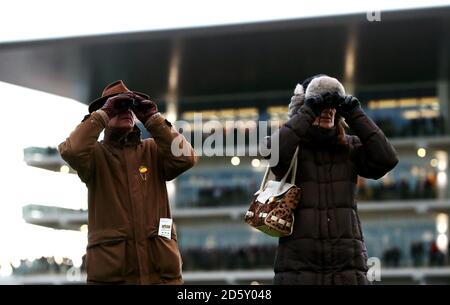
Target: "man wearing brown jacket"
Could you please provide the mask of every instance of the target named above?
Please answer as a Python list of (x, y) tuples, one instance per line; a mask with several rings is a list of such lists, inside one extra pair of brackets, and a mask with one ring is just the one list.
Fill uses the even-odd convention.
[[(80, 178), (88, 187), (89, 228), (86, 261), (87, 277), (88, 283), (149, 284), (182, 284), (181, 270), (182, 262), (177, 243), (176, 231), (172, 222), (166, 186), (166, 182), (173, 179), (193, 166), (198, 160), (191, 146), (158, 111), (155, 103), (151, 101), (147, 95), (129, 90), (121, 80), (107, 86), (102, 93), (102, 97), (92, 102), (89, 107), (89, 114), (59, 147), (62, 158), (77, 172)], [(139, 119), (151, 134), (152, 139), (140, 140), (140, 131), (135, 124), (135, 118)], [(98, 143), (98, 137), (105, 128), (104, 140)]]

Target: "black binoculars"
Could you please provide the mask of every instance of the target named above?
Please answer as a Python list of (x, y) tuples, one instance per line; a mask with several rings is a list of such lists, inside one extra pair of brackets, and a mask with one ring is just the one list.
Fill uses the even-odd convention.
[(327, 93), (323, 95), (322, 94), (322, 99), (325, 104), (326, 105), (330, 108), (335, 108), (341, 104), (344, 100), (344, 97), (339, 94), (336, 92), (332, 93)]
[(139, 102), (133, 98), (130, 98), (126, 100), (121, 100), (120, 102), (115, 105), (117, 109), (124, 110), (124, 109), (137, 107), (139, 104)]

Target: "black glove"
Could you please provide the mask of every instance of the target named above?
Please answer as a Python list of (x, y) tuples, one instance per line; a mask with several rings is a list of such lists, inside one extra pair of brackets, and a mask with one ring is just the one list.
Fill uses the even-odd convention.
[(320, 115), (322, 111), (326, 108), (326, 105), (324, 100), (322, 96), (318, 95), (314, 95), (316, 96), (309, 97), (305, 100), (304, 104), (310, 108), (312, 110), (316, 117)]
[(314, 113), (316, 117), (320, 115), (323, 110), (327, 108), (336, 108), (339, 103), (340, 97), (340, 96), (337, 92), (329, 93), (328, 92), (322, 95), (317, 95), (310, 97), (305, 100), (305, 105), (306, 105), (311, 108)]
[(338, 105), (336, 108), (338, 114), (345, 118), (349, 116), (353, 111), (360, 107), (360, 103), (358, 99), (356, 97), (349, 95), (341, 97)]

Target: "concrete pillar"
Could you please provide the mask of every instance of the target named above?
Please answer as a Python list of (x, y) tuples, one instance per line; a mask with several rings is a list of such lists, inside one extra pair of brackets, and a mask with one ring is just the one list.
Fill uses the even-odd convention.
[[(182, 44), (179, 39), (175, 39), (172, 44), (170, 60), (169, 62), (168, 81), (167, 94), (165, 99), (166, 103), (166, 118), (172, 123), (176, 121), (179, 116), (178, 110), (179, 96), (179, 85), (180, 69), (182, 48)], [(177, 205), (177, 200), (178, 186), (177, 179), (168, 182), (167, 188), (170, 192), (169, 193), (170, 199), (173, 204)]]
[(351, 26), (348, 30), (348, 34), (345, 53), (344, 66), (344, 77), (343, 84), (345, 88), (346, 94), (355, 95), (355, 77), (356, 65), (357, 43), (357, 33), (356, 26)]
[(182, 44), (180, 40), (177, 39), (173, 41), (171, 52), (171, 55), (169, 64), (168, 83), (168, 89), (166, 97), (166, 116), (169, 121), (175, 121), (178, 116), (179, 88), (179, 83), (180, 69), (182, 48)]

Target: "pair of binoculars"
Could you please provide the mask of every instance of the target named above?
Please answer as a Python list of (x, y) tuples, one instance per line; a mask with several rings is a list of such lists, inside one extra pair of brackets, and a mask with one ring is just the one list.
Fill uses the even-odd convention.
[(115, 106), (117, 109), (124, 110), (124, 109), (137, 107), (139, 104), (139, 102), (133, 98), (130, 98), (130, 99), (118, 101), (120, 102), (115, 105)]
[(331, 108), (335, 108), (341, 104), (344, 100), (344, 97), (339, 94), (336, 92), (332, 93), (327, 93), (322, 95), (322, 99), (324, 104), (328, 106), (327, 107)]

